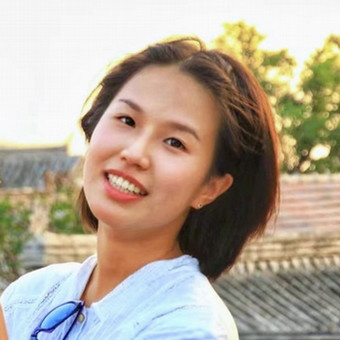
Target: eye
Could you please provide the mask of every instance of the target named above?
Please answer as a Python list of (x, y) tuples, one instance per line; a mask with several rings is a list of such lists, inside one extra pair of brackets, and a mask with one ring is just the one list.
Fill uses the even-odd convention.
[(135, 121), (131, 118), (127, 116), (120, 116), (122, 117), (117, 118), (125, 124), (131, 126), (131, 127), (135, 127)]
[(185, 149), (185, 148), (182, 142), (175, 138), (168, 138), (167, 140), (166, 138), (166, 143), (172, 147), (180, 149)]

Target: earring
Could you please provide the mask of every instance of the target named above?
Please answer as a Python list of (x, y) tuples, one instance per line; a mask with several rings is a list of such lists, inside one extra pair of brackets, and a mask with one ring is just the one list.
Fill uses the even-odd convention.
[(198, 210), (199, 209), (203, 207), (203, 204), (199, 203), (197, 206)]

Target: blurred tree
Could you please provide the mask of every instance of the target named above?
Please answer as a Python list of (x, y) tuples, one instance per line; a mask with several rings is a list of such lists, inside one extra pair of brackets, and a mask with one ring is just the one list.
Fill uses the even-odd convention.
[(235, 56), (250, 68), (268, 95), (277, 119), (277, 125), (281, 135), (282, 155), (282, 170), (289, 173), (298, 172), (302, 173), (315, 172), (335, 172), (340, 170), (340, 133), (339, 129), (340, 113), (339, 109), (340, 95), (340, 36), (330, 36), (326, 41), (323, 47), (315, 52), (305, 66), (304, 70), (301, 74), (300, 85), (293, 91), (291, 84), (295, 64), (295, 60), (289, 55), (287, 50), (271, 51), (260, 49), (260, 44), (264, 38), (254, 27), (247, 26), (243, 21), (232, 24), (224, 24), (224, 33), (214, 41), (214, 46)]
[[(298, 104), (299, 108), (303, 108), (302, 118), (299, 123), (292, 124), (297, 126), (289, 132), (298, 142), (295, 146), (299, 161), (296, 165), (299, 171), (308, 172), (315, 171), (319, 173), (328, 172), (340, 172), (340, 131), (339, 127), (340, 117), (340, 36), (331, 35), (326, 40), (323, 47), (317, 50), (306, 63), (302, 73), (300, 86), (303, 92), (303, 97)], [(282, 113), (284, 116), (284, 109)]]
[(255, 27), (249, 26), (241, 21), (236, 23), (227, 23), (223, 25), (224, 33), (215, 39), (213, 43), (215, 47), (228, 53), (233, 55), (250, 69), (254, 74), (270, 98), (272, 104), (275, 109), (278, 99), (290, 91), (290, 83), (293, 77), (293, 73), (296, 63), (294, 58), (290, 56), (287, 50), (283, 49), (276, 51), (270, 51), (261, 49), (260, 44), (266, 37), (259, 33)]
[(9, 283), (18, 278), (22, 274), (22, 270), (20, 260), (20, 256), (22, 253), (25, 243), (31, 236), (29, 229), (31, 212), (27, 208), (22, 205), (12, 203), (8, 198), (0, 200), (0, 278)]
[(54, 202), (51, 204), (49, 212), (49, 230), (56, 233), (67, 234), (83, 234), (84, 232), (81, 219), (76, 207), (76, 202), (79, 190), (74, 183), (74, 182), (67, 178), (61, 178), (56, 188), (56, 193)]
[(287, 160), (284, 164), (284, 170), (291, 172), (300, 172), (304, 173), (313, 172), (323, 173), (330, 172), (340, 172), (340, 132), (339, 128), (340, 116), (339, 104), (340, 100), (340, 36), (331, 35), (326, 40), (322, 48), (317, 50), (305, 64), (305, 68), (302, 72), (298, 92), (294, 94), (287, 95), (280, 99), (279, 110), (282, 120), (282, 133), (286, 148)]

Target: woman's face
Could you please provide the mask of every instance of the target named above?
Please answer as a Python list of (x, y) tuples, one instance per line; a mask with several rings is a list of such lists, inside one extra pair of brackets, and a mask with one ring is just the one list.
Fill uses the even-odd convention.
[(147, 66), (129, 80), (115, 97), (104, 113), (93, 132), (86, 157), (84, 168), (84, 188), (87, 201), (93, 213), (99, 219), (99, 228), (103, 225), (108, 226), (120, 236), (141, 237), (148, 235), (168, 235), (166, 237), (176, 237), (191, 207), (196, 207), (200, 203), (204, 204), (208, 200), (209, 184), (206, 179), (212, 163), (219, 122), (218, 110), (211, 94), (191, 76), (184, 73), (176, 66)]

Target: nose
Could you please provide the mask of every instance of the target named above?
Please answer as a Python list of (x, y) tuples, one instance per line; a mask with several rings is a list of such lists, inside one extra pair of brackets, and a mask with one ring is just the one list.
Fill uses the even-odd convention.
[(150, 159), (149, 150), (150, 146), (148, 141), (144, 138), (140, 138), (126, 144), (120, 153), (120, 157), (126, 164), (130, 166), (134, 166), (142, 170), (145, 170), (149, 168), (151, 163)]

